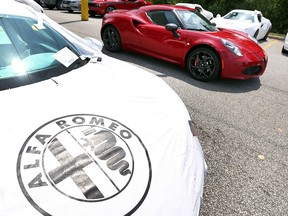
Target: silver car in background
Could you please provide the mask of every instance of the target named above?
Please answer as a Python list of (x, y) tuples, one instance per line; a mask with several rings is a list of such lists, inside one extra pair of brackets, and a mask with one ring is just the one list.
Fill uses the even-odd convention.
[(62, 8), (63, 10), (67, 10), (68, 12), (73, 13), (75, 11), (81, 11), (81, 0), (64, 0), (62, 4)]

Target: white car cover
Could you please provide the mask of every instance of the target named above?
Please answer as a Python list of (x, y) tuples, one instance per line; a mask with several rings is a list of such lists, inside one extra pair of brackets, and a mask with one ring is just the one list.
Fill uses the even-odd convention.
[(41, 6), (33, 0), (14, 0), (16, 1), (30, 6), (35, 10), (42, 13), (44, 12), (44, 9), (41, 7), (43, 6)]
[[(193, 136), (189, 125), (190, 117), (182, 101), (172, 89), (163, 81), (150, 73), (130, 64), (109, 57), (100, 53), (102, 61), (92, 62), (61, 76), (30, 85), (0, 91), (1, 105), (0, 142), (2, 146), (0, 153), (0, 216), (18, 216), (51, 215), (55, 216), (116, 215), (198, 215), (201, 202), (206, 166), (201, 147), (196, 136)], [(0, 14), (3, 14), (2, 4), (0, 2)]]

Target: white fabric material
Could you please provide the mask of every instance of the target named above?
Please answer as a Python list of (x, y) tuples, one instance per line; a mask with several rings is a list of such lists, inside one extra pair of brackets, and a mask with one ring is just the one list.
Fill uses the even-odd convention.
[[(24, 196), (19, 186), (16, 167), (20, 149), (31, 134), (43, 124), (59, 117), (75, 114), (92, 114), (109, 117), (122, 123), (135, 132), (147, 149), (151, 163), (152, 176), (151, 184), (148, 193), (140, 207), (135, 211), (134, 215), (197, 215), (199, 210), (203, 187), (205, 164), (201, 148), (196, 137), (192, 137), (188, 123), (189, 117), (184, 105), (176, 94), (161, 80), (148, 73), (138, 71), (133, 67), (117, 61), (112, 63), (119, 66), (113, 70), (106, 63), (111, 65), (109, 58), (103, 58), (103, 63), (90, 64), (78, 70), (56, 78), (57, 85), (51, 80), (29, 86), (8, 90), (1, 92), (1, 121), (0, 128), (1, 134), (0, 141), (4, 148), (0, 153), (0, 164), (2, 173), (0, 180), (0, 215), (40, 215), (31, 205)], [(45, 210), (52, 215), (90, 215), (91, 206), (98, 204), (92, 202), (84, 209), (80, 202), (79, 208), (68, 207), (58, 202), (51, 202), (51, 206), (47, 206)], [(116, 210), (109, 215), (125, 215)], [(39, 197), (36, 199), (51, 200), (55, 198)], [(97, 212), (97, 215), (106, 215), (105, 212)], [(125, 201), (129, 202), (129, 197), (125, 197)], [(122, 200), (118, 205), (125, 205)], [(49, 212), (50, 208), (56, 212)], [(36, 176), (31, 175), (31, 180)]]
[[(0, 121), (0, 141), (2, 148), (0, 152), (0, 216), (47, 215), (59, 216), (112, 215), (182, 215), (198, 215), (202, 197), (206, 165), (198, 138), (192, 135), (188, 122), (190, 117), (182, 101), (170, 87), (161, 79), (130, 64), (102, 55), (102, 61), (88, 64), (67, 74), (31, 85), (0, 91), (1, 104)], [(117, 158), (122, 153), (122, 163), (126, 162), (127, 168), (121, 173), (117, 163), (112, 163), (111, 159)], [(105, 158), (104, 152), (98, 153), (103, 148), (111, 150), (115, 150)]]

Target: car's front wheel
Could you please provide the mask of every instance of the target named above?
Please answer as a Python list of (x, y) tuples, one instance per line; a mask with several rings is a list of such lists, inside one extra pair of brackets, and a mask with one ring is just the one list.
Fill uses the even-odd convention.
[(204, 47), (199, 47), (191, 52), (188, 57), (186, 65), (189, 72), (194, 79), (201, 81), (208, 81), (216, 79), (219, 75), (221, 70), (221, 62), (219, 57), (217, 53), (210, 48)]
[(120, 51), (122, 46), (120, 34), (118, 30), (113, 26), (110, 25), (105, 28), (102, 33), (102, 38), (105, 49), (112, 52), (116, 52)]

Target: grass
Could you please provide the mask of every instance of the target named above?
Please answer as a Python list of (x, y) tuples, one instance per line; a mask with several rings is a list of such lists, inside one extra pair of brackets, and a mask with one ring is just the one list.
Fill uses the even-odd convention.
[(270, 34), (269, 32), (269, 36), (275, 37), (280, 39), (284, 39), (285, 37), (285, 35), (284, 34), (276, 33), (271, 32)]

